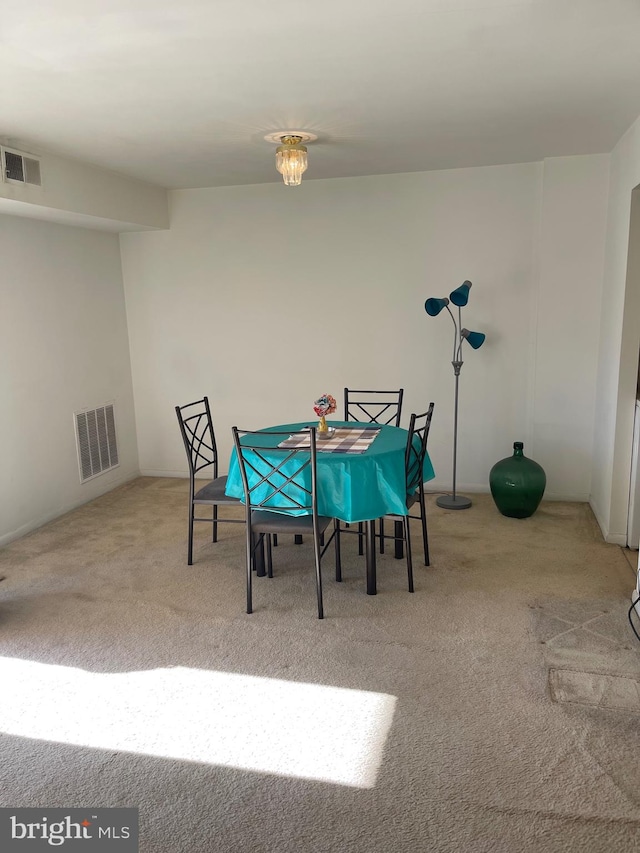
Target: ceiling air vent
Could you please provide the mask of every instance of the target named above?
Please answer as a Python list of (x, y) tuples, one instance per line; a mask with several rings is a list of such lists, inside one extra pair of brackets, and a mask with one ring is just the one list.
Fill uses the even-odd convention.
[(42, 185), (41, 179), (40, 160), (32, 156), (12, 149), (2, 148), (2, 167), (4, 180), (9, 183), (24, 184), (38, 187)]
[(74, 413), (77, 448), (81, 482), (85, 482), (119, 465), (113, 404), (110, 403), (96, 409)]

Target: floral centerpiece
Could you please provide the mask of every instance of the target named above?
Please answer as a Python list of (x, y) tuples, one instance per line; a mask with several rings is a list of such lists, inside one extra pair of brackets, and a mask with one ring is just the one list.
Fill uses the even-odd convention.
[(335, 398), (329, 394), (325, 394), (315, 401), (313, 407), (315, 414), (319, 416), (318, 431), (324, 433), (328, 432), (328, 427), (326, 421), (326, 416), (335, 412), (337, 407)]

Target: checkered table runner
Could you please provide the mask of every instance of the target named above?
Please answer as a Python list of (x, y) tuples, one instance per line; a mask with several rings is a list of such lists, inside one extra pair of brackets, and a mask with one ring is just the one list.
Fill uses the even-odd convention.
[[(317, 433), (316, 448), (318, 452), (343, 453), (363, 453), (371, 444), (380, 431), (380, 429), (339, 427), (335, 429), (331, 436), (325, 439), (319, 438)], [(309, 447), (309, 440), (306, 436), (296, 435), (288, 438), (279, 444), (279, 448), (298, 448)]]

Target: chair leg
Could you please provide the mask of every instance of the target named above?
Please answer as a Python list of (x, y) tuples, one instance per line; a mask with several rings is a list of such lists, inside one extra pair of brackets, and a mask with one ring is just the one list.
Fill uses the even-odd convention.
[(424, 566), (430, 566), (430, 558), (428, 541), (427, 524), (425, 516), (422, 517), (423, 531), (424, 562)]
[(249, 524), (247, 522), (246, 529), (246, 551), (247, 561), (246, 572), (247, 592), (246, 610), (247, 614), (252, 614), (252, 585), (253, 559), (254, 549), (255, 545)]
[(358, 522), (358, 555), (361, 556), (364, 554), (364, 526), (362, 522)]
[(428, 538), (427, 522), (426, 513), (426, 505), (424, 493), (420, 493), (420, 508), (421, 516), (422, 532), (424, 555), (424, 565), (429, 567), (430, 561)]
[(269, 578), (273, 578), (272, 550), (272, 539), (271, 535), (266, 535), (267, 543), (266, 555), (267, 565), (267, 574)]
[(215, 544), (218, 540), (218, 506), (214, 504), (213, 507), (213, 536), (212, 540)]
[(273, 534), (272, 539), (272, 543), (274, 547), (277, 547), (278, 545), (278, 539), (277, 534)]
[(336, 571), (335, 577), (337, 582), (342, 582), (341, 557), (340, 527), (340, 522), (336, 519), (334, 520), (335, 559)]
[(193, 565), (193, 539), (194, 517), (194, 506), (191, 502), (189, 514), (188, 537), (188, 565)]
[(408, 588), (410, 593), (414, 592), (413, 572), (412, 561), (412, 556), (410, 536), (410, 516), (406, 515), (403, 520), (406, 551), (408, 582)]
[(385, 547), (384, 532), (384, 519), (380, 517), (379, 523), (380, 537), (380, 541), (379, 550), (381, 554), (384, 554)]
[(318, 619), (324, 619), (322, 588), (321, 565), (321, 559), (319, 537), (314, 536), (314, 550), (315, 560), (316, 582), (318, 613)]

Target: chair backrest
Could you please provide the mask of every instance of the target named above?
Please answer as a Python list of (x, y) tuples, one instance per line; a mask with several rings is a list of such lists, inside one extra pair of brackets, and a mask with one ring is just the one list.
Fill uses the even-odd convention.
[(399, 426), (400, 422), (403, 396), (403, 388), (396, 391), (383, 391), (359, 390), (344, 388), (344, 421), (354, 421), (376, 423), (387, 425)]
[(317, 515), (316, 427), (295, 432), (263, 430), (254, 431), (238, 429), (235, 425), (232, 429), (234, 445), (244, 488), (246, 511), (259, 509), (293, 515)]
[(405, 465), (408, 496), (415, 494), (416, 490), (422, 487), (423, 481), (423, 466), (427, 448), (427, 442), (435, 403), (431, 402), (427, 411), (422, 414), (411, 414), (405, 457)]
[(209, 466), (213, 467), (212, 477), (215, 479), (218, 475), (218, 455), (208, 398), (206, 395), (203, 399), (175, 408), (189, 464), (190, 477), (192, 481), (200, 470)]

